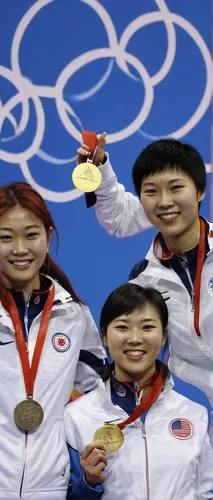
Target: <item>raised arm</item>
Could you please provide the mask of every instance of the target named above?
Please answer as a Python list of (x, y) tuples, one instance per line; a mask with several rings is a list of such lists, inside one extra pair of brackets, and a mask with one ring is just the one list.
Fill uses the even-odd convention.
[[(120, 238), (130, 236), (138, 233), (152, 226), (151, 225), (144, 213), (143, 209), (138, 198), (129, 192), (126, 192), (124, 186), (118, 182), (117, 178), (111, 166), (108, 153), (104, 153), (105, 139), (105, 134), (101, 134), (99, 141), (99, 146), (96, 153), (100, 162), (98, 166), (102, 174), (102, 182), (100, 186), (95, 192), (97, 200), (95, 206), (96, 215), (100, 223), (106, 230), (110, 234)], [(80, 163), (90, 156), (89, 148), (83, 143), (78, 150), (78, 162)]]
[(114, 235), (120, 238), (130, 236), (138, 233), (152, 226), (151, 225), (144, 213), (143, 209), (138, 198), (131, 193), (126, 191), (123, 185), (119, 183), (110, 163), (109, 156), (106, 152), (106, 163), (99, 165), (102, 175), (102, 183), (95, 193), (96, 193), (97, 200), (95, 206), (96, 215), (101, 225), (106, 229), (109, 234)]

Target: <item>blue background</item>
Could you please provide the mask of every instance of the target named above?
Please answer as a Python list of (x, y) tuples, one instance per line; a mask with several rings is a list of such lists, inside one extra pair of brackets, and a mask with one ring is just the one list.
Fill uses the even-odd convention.
[[(66, 65), (86, 51), (109, 47), (108, 34), (98, 14), (102, 7), (109, 17), (119, 40), (127, 26), (137, 17), (148, 13), (159, 12), (160, 7), (166, 6), (170, 12), (178, 15), (198, 31), (210, 53), (211, 41), (211, 1), (159, 0), (133, 0), (129, 1), (117, 0), (54, 0), (49, 2), (22, 0), (0, 0), (0, 65), (11, 70), (17, 82), (18, 73), (12, 62), (12, 50), (15, 46), (15, 31), (31, 7), (38, 6), (38, 11), (27, 25), (20, 44), (19, 61), (21, 75), (29, 80), (40, 97), (45, 117), (45, 130), (39, 148), (58, 160), (46, 161), (34, 152), (28, 159), (29, 170), (35, 182), (54, 193), (75, 189), (70, 178), (76, 161), (61, 165), (59, 161), (75, 157), (78, 142), (65, 128), (58, 114), (55, 97), (44, 96), (38, 86), (48, 87), (47, 93), (55, 93), (57, 79)], [(153, 87), (154, 99), (146, 120), (138, 130), (121, 141), (116, 141), (116, 133), (131, 123), (138, 113), (145, 97), (145, 88), (136, 69), (128, 65), (132, 77), (123, 71), (115, 61), (115, 57), (96, 60), (86, 64), (68, 80), (63, 90), (64, 99), (76, 114), (78, 118), (69, 117), (80, 132), (81, 126), (85, 129), (114, 134), (114, 142), (107, 145), (111, 160), (120, 181), (125, 185), (127, 190), (132, 191), (131, 169), (136, 156), (150, 141), (152, 137), (171, 135), (186, 123), (196, 110), (202, 97), (207, 81), (204, 59), (197, 45), (190, 35), (175, 23), (176, 44), (174, 61), (166, 76)], [(67, 273), (76, 291), (89, 306), (95, 319), (98, 324), (100, 310), (108, 294), (117, 286), (125, 282), (133, 265), (144, 256), (155, 233), (153, 229), (133, 237), (120, 240), (109, 236), (97, 222), (94, 209), (86, 209), (83, 195), (71, 201), (53, 202), (46, 198), (59, 230), (60, 246), (57, 255), (53, 244), (52, 254)], [(13, 117), (5, 117), (0, 133), (0, 183), (5, 184), (11, 181), (27, 180), (14, 156), (31, 145), (37, 125), (34, 103), (29, 100), (30, 115), (26, 128), (20, 134), (18, 127), (22, 114), (22, 108), (20, 103), (10, 111)], [(155, 22), (137, 30), (128, 43), (126, 50), (142, 63), (151, 77), (157, 73), (165, 60), (168, 43), (164, 22)], [(194, 145), (199, 149), (206, 164), (210, 165), (210, 140), (211, 110), (209, 102), (194, 127), (188, 129), (181, 139)], [(17, 92), (16, 86), (0, 73), (0, 96), (3, 107)], [(193, 399), (207, 404), (206, 399), (198, 390), (178, 381), (176, 388)], [(208, 175), (208, 185), (206, 198), (202, 205), (201, 213), (208, 218), (210, 210), (210, 180)], [(103, 86), (90, 97), (83, 94), (96, 85), (108, 70), (109, 76)], [(12, 159), (2, 159), (1, 150), (15, 154)]]

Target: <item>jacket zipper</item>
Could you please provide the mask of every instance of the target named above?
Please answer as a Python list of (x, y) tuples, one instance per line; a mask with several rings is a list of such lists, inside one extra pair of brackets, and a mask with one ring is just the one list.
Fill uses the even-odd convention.
[[(20, 498), (22, 498), (23, 485), (24, 481), (25, 472), (26, 464), (27, 444), (28, 438), (28, 431), (25, 431), (25, 443), (24, 456), (22, 473), (20, 485)], [(29, 336), (28, 321), (28, 314), (29, 308), (30, 296), (29, 299), (25, 303), (25, 307), (24, 322), (27, 339), (27, 341)], [(28, 353), (29, 353), (28, 349), (28, 345), (26, 341), (26, 348)], [(37, 319), (40, 315), (41, 317), (41, 313), (35, 318), (33, 319)]]
[(25, 302), (25, 306), (24, 321), (25, 328), (27, 339), (28, 340), (29, 333), (28, 326), (28, 321), (29, 307), (29, 303), (30, 301), (29, 298), (27, 302)]
[[(193, 284), (189, 270), (187, 258), (185, 257), (186, 258), (179, 259), (179, 260), (186, 272), (190, 283), (191, 285), (191, 292), (192, 290), (191, 301), (192, 307), (191, 311), (194, 312), (195, 298), (194, 286)], [(208, 359), (212, 359), (212, 354), (209, 350), (202, 338), (200, 331), (199, 332), (199, 336), (198, 334), (196, 330), (195, 330), (198, 337), (200, 338), (201, 342), (201, 346), (203, 351), (206, 356), (207, 354)]]
[[(142, 438), (144, 443), (145, 449), (145, 467), (146, 475), (145, 473), (146, 489), (146, 494), (147, 500), (150, 500), (150, 493), (149, 474), (149, 469), (148, 452), (146, 436), (145, 427), (145, 423), (142, 422)], [(135, 395), (136, 407), (140, 404), (143, 392), (143, 390), (142, 390), (140, 395), (138, 392), (138, 385), (136, 381), (134, 385)]]
[(194, 312), (195, 298), (194, 284), (193, 284), (190, 273), (188, 265), (188, 262), (186, 256), (185, 258), (179, 259), (179, 261), (184, 269), (186, 273), (190, 283), (191, 287), (191, 312)]
[(142, 438), (144, 443), (145, 453), (145, 465), (146, 475), (145, 473), (146, 479), (146, 492), (147, 500), (150, 500), (150, 490), (149, 473), (149, 467), (148, 452), (147, 441), (145, 429), (145, 423), (142, 423)]
[[(24, 480), (26, 463), (26, 455), (28, 436), (28, 431), (25, 431), (25, 441), (24, 458), (22, 474), (20, 488), (20, 498), (22, 497), (22, 493)], [(28, 323), (28, 315), (30, 298), (29, 297), (26, 303), (25, 301), (25, 308), (24, 321), (26, 336), (27, 336), (26, 347), (28, 355), (29, 355), (27, 340), (28, 341), (29, 334)]]
[(26, 453), (27, 445), (28, 435), (28, 431), (25, 431), (25, 443), (24, 456), (23, 467), (21, 479), (20, 488), (20, 498), (22, 498), (22, 494), (24, 478), (25, 473), (26, 461)]
[(140, 399), (138, 391), (138, 384), (136, 381), (134, 384), (135, 397), (136, 407), (139, 405), (140, 401)]

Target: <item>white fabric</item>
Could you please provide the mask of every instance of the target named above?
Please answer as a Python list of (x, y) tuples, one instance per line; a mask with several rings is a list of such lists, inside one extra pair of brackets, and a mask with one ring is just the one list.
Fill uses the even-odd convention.
[[(60, 302), (53, 306), (51, 316), (34, 387), (34, 399), (40, 403), (44, 411), (44, 419), (40, 427), (33, 432), (29, 432), (25, 443), (25, 433), (18, 429), (13, 419), (14, 408), (22, 400), (26, 399), (26, 393), (20, 360), (15, 342), (0, 346), (0, 393), (1, 397), (0, 416), (0, 500), (58, 500), (65, 499), (69, 477), (69, 457), (64, 435), (63, 416), (64, 406), (69, 400), (73, 385), (82, 392), (96, 387), (98, 374), (86, 363), (78, 362), (79, 354), (82, 349), (94, 354), (100, 359), (105, 359), (105, 352), (102, 346), (97, 329), (87, 307), (78, 304), (68, 298), (69, 294), (55, 281), (56, 294), (54, 298)], [(9, 342), (14, 341), (14, 331), (11, 319), (0, 303), (0, 342)], [(33, 321), (29, 331), (29, 339), (28, 346), (30, 363), (32, 359), (41, 316), (40, 314)], [(52, 338), (55, 333), (62, 333), (69, 337), (71, 344), (69, 349), (65, 352), (59, 352), (53, 347)], [(19, 493), (23, 476), (23, 481), (21, 498)]]
[[(105, 490), (102, 499), (107, 500), (208, 500), (213, 499), (213, 454), (207, 431), (208, 422), (207, 411), (204, 407), (187, 399), (172, 389), (170, 380), (168, 380), (164, 390), (147, 414), (145, 422), (145, 438), (143, 433), (144, 428), (140, 418), (124, 429), (124, 443), (119, 451), (107, 454), (107, 460)], [(67, 440), (72, 447), (81, 453), (86, 445), (93, 442), (93, 437), (96, 430), (106, 422), (113, 421), (124, 421), (128, 416), (122, 409), (111, 402), (109, 381), (105, 384), (100, 380), (98, 388), (65, 408), (65, 431)], [(189, 439), (181, 440), (174, 437), (170, 431), (170, 425), (172, 421), (180, 418), (188, 419), (193, 428), (193, 435)]]
[(117, 183), (117, 178), (113, 170), (109, 161), (109, 156), (106, 152), (107, 160), (103, 166), (98, 166), (102, 174), (102, 182), (99, 188), (95, 191), (97, 198), (95, 209), (97, 217), (101, 225), (106, 229), (109, 234), (119, 237), (124, 237), (136, 234), (152, 226), (151, 225), (145, 214), (138, 198), (131, 193), (125, 191), (124, 185)]
[[(210, 280), (213, 279), (213, 239), (209, 238), (210, 251), (203, 267), (201, 285), (200, 318), (200, 327), (201, 337), (198, 337), (194, 329), (194, 317), (190, 297), (188, 292), (175, 271), (165, 268), (153, 254), (153, 245), (145, 258), (149, 260), (148, 266), (133, 282), (143, 286), (152, 286), (163, 292), (165, 298), (171, 297), (166, 301), (169, 311), (169, 333), (171, 344), (171, 353), (169, 362), (170, 370), (181, 379), (196, 386), (205, 392), (213, 408), (213, 336), (212, 332), (213, 310), (213, 287)], [(150, 224), (146, 218), (138, 198), (125, 190), (124, 186), (118, 183), (109, 161), (109, 157), (107, 154), (107, 162), (100, 168), (103, 176), (103, 182), (96, 192), (97, 200), (95, 207), (97, 216), (100, 222), (110, 234), (120, 237), (130, 236), (147, 228)], [(213, 229), (212, 223), (209, 229)]]
[[(162, 293), (168, 307), (169, 315), (168, 329), (171, 347), (169, 361), (170, 371), (183, 380), (196, 386), (205, 392), (212, 406), (213, 406), (213, 339), (212, 330), (213, 296), (210, 286), (210, 281), (213, 276), (213, 239), (209, 238), (210, 251), (204, 263), (201, 280), (200, 309), (200, 319), (199, 323), (201, 336), (197, 336), (194, 326), (194, 314), (193, 305), (189, 293), (179, 277), (173, 269), (168, 269), (162, 265), (158, 258), (154, 256), (152, 245), (146, 257), (148, 264), (145, 270), (138, 275), (132, 282), (146, 287), (151, 286), (156, 288)], [(210, 225), (210, 229), (213, 229), (213, 225)]]

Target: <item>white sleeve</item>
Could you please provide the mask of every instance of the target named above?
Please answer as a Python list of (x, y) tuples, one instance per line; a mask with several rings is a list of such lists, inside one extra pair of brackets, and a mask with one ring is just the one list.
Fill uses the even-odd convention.
[(98, 378), (101, 376), (107, 363), (107, 359), (105, 350), (101, 341), (100, 336), (94, 321), (89, 310), (87, 306), (82, 306), (85, 318), (85, 328), (78, 360), (75, 377), (74, 386), (77, 390), (83, 394), (90, 391), (96, 387)]
[(206, 431), (206, 434), (201, 453), (199, 459), (197, 470), (196, 479), (196, 488), (195, 486), (196, 494), (196, 500), (213, 500), (213, 450), (211, 446), (208, 433)]
[(105, 153), (107, 157), (106, 163), (98, 166), (102, 174), (102, 182), (99, 188), (95, 192), (97, 199), (95, 206), (96, 214), (100, 223), (106, 230), (110, 234), (121, 238), (136, 234), (152, 226), (151, 225), (144, 213), (143, 209), (138, 198), (131, 193), (127, 192), (122, 184), (119, 184), (116, 176), (111, 166), (109, 159), (109, 155)]

